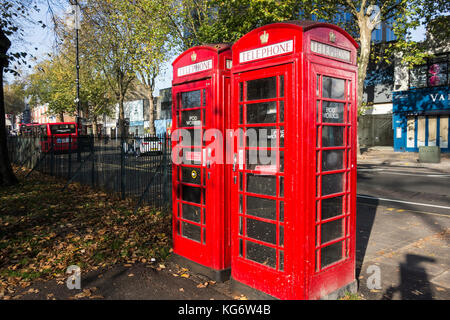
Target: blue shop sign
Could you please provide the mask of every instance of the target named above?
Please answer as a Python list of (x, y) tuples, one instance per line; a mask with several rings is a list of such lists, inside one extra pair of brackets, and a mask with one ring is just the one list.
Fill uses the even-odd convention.
[(393, 92), (393, 113), (417, 113), (428, 114), (445, 112), (449, 110), (448, 100), (449, 100), (449, 86), (445, 87), (438, 87), (414, 89), (406, 91)]

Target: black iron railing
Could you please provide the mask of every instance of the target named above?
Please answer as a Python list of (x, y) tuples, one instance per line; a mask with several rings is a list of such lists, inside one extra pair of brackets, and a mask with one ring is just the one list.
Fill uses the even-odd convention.
[(163, 135), (146, 135), (137, 137), (117, 138), (108, 136), (96, 137), (90, 136), (68, 137), (61, 138), (55, 137), (12, 136), (8, 138), (8, 149), (10, 158), (13, 164), (31, 169), (30, 174), (33, 170), (68, 180), (66, 186), (75, 181), (111, 193), (117, 194), (122, 198), (136, 198), (138, 205), (145, 203), (152, 206), (156, 209), (163, 210), (171, 207), (171, 158), (170, 137)]

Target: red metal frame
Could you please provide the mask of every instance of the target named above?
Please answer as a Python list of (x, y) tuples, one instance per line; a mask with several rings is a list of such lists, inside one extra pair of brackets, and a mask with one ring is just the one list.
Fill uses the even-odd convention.
[[(275, 127), (284, 129), (284, 146), (279, 145), (281, 135), (277, 134), (277, 151), (284, 152), (284, 171), (280, 170), (281, 157), (277, 157), (277, 171), (272, 173), (260, 172), (270, 181), (276, 181), (276, 195), (258, 194), (259, 202), (275, 203), (274, 217), (254, 217), (247, 206), (246, 195), (256, 195), (246, 192), (246, 182), (239, 179), (255, 171), (247, 170), (247, 163), (241, 163), (231, 176), (232, 260), (232, 279), (281, 299), (317, 299), (355, 281), (356, 160), (356, 107), (357, 103), (356, 86), (356, 42), (343, 30), (331, 24), (308, 22), (288, 22), (269, 25), (251, 31), (233, 45), (232, 91), (232, 128), (261, 127)], [(277, 101), (277, 120), (269, 124), (245, 124), (246, 86), (254, 80), (267, 78), (277, 76), (276, 88), (277, 96), (266, 100), (254, 100), (250, 103)], [(322, 96), (322, 81), (326, 76), (342, 80), (330, 80), (337, 87), (343, 83), (345, 95), (342, 99), (333, 99)], [(323, 180), (335, 179), (337, 174), (345, 175), (341, 181), (342, 189), (337, 193), (323, 194), (321, 190), (332, 192), (331, 183), (321, 184)], [(255, 230), (246, 226), (246, 221), (251, 221), (252, 226), (258, 223), (267, 236), (259, 236)], [(235, 137), (234, 155), (242, 161), (239, 153), (251, 148), (237, 146), (239, 138)], [(281, 74), (284, 76), (284, 97), (280, 97), (279, 91)], [(326, 107), (328, 122), (322, 122), (322, 107)], [(284, 119), (280, 120), (280, 101), (284, 101)], [(246, 250), (246, 243), (264, 246)], [(284, 203), (283, 220), (280, 215), (280, 202)], [(322, 206), (329, 216), (321, 216)], [(322, 265), (326, 257), (332, 260), (326, 265)], [(344, 104), (343, 120), (339, 111)], [(282, 177), (284, 194), (280, 195)], [(316, 41), (316, 47), (311, 48), (312, 41)], [(263, 253), (255, 259), (256, 252)], [(335, 247), (341, 246), (341, 254)], [(280, 257), (284, 258), (282, 269)], [(241, 104), (243, 116), (240, 120)], [(342, 199), (341, 202), (328, 199)]]
[[(227, 123), (230, 101), (231, 54), (230, 45), (221, 44), (219, 45), (198, 46), (189, 49), (179, 56), (173, 63), (174, 74), (172, 91), (173, 99), (172, 114), (173, 112), (172, 133), (177, 129), (193, 129), (202, 131), (202, 141), (200, 146), (192, 148), (188, 147), (181, 147), (183, 154), (190, 151), (193, 158), (198, 157), (200, 161), (195, 164), (173, 164), (173, 201), (173, 239), (174, 253), (207, 267), (215, 271), (221, 271), (230, 268), (230, 231), (228, 209), (229, 200), (225, 191), (227, 186), (227, 166), (222, 163), (214, 163), (208, 153), (208, 147), (211, 141), (203, 141), (203, 131), (212, 128), (224, 133), (229, 124)], [(181, 95), (200, 90), (200, 105), (192, 108), (183, 108)], [(200, 112), (201, 126), (196, 123), (192, 126), (183, 126), (181, 122), (181, 113), (186, 111)], [(182, 195), (183, 188), (200, 188), (200, 204), (193, 204), (183, 200)], [(181, 173), (182, 167), (186, 170), (193, 170), (200, 173), (200, 186), (183, 181)], [(183, 217), (182, 204), (192, 205), (200, 210), (200, 220), (194, 221)], [(183, 236), (183, 222), (186, 227), (201, 229), (198, 241)], [(172, 141), (173, 149), (177, 145), (177, 141)]]

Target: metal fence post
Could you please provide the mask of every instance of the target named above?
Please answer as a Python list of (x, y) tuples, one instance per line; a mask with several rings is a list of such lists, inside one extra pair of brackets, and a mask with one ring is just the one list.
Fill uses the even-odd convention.
[(121, 136), (120, 141), (121, 158), (120, 159), (120, 176), (121, 194), (121, 198), (124, 199), (125, 199), (125, 155), (124, 144), (125, 140), (124, 140), (123, 136)]
[(164, 143), (163, 150), (163, 157), (162, 161), (163, 163), (162, 167), (163, 187), (163, 206), (166, 206), (166, 204), (168, 200), (168, 187), (167, 189), (168, 175), (167, 156), (167, 136), (165, 133), (163, 143)]
[(68, 154), (68, 178), (66, 179), (70, 179), (71, 177), (71, 162), (72, 156), (71, 158), (72, 151), (72, 147), (71, 149), (72, 143), (72, 137), (73, 136), (69, 135), (69, 139)]
[(54, 174), (54, 162), (55, 164), (54, 157), (54, 138), (52, 134), (51, 139), (51, 151), (50, 168), (50, 175), (53, 176)]

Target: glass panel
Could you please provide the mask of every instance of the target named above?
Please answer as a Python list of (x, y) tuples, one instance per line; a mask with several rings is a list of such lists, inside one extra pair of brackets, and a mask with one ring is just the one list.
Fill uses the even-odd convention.
[(284, 151), (280, 151), (279, 154), (280, 154), (279, 159), (280, 172), (283, 173), (284, 171)]
[(239, 256), (243, 257), (243, 240), (241, 239), (239, 239)]
[(279, 221), (282, 222), (284, 221), (284, 203), (285, 202), (281, 201), (279, 203)]
[(342, 219), (338, 219), (321, 225), (321, 242), (322, 244), (333, 240), (339, 238), (343, 236), (343, 232)]
[(239, 101), (243, 101), (243, 84), (241, 81), (239, 84)]
[(269, 176), (261, 175), (247, 174), (246, 189), (247, 192), (255, 193), (260, 194), (267, 195), (276, 196), (276, 176)]
[(325, 171), (338, 170), (343, 168), (343, 159), (344, 151), (342, 150), (323, 150), (322, 153), (322, 171)]
[(276, 77), (272, 77), (268, 78), (247, 81), (247, 100), (254, 100), (274, 98), (276, 97)]
[(202, 106), (206, 106), (206, 90), (204, 89), (202, 89), (202, 95), (203, 93), (202, 102)]
[(280, 122), (284, 122), (284, 101), (280, 101), (279, 104), (280, 119), (279, 120)]
[(247, 111), (247, 123), (274, 123), (278, 120), (276, 118), (277, 114), (277, 110), (276, 101), (270, 101), (272, 102), (267, 102), (248, 104), (246, 105)]
[(181, 143), (182, 146), (201, 146), (202, 138), (201, 133), (201, 129), (184, 129), (184, 133), (182, 133), (183, 137), (183, 141)]
[(325, 98), (338, 99), (342, 100), (344, 99), (345, 89), (345, 80), (323, 76), (322, 81), (322, 96)]
[(239, 218), (239, 235), (243, 235), (243, 218), (241, 215)]
[(284, 177), (280, 176), (279, 179), (279, 195), (280, 197), (284, 197)]
[(243, 213), (243, 196), (241, 195), (239, 195), (239, 213)]
[(243, 113), (244, 113), (243, 109), (243, 105), (240, 105), (239, 108), (239, 124), (243, 124)]
[(279, 246), (284, 246), (284, 228), (281, 224), (279, 227)]
[(246, 150), (246, 164), (248, 170), (257, 170), (275, 172), (276, 170), (276, 150), (257, 150)]
[(199, 184), (200, 186), (201, 180), (201, 173), (200, 168), (182, 167), (181, 166), (181, 170), (182, 182), (185, 182), (195, 184)]
[(324, 147), (343, 146), (344, 144), (344, 127), (336, 126), (323, 126), (322, 129), (322, 146)]
[(180, 126), (182, 127), (201, 126), (202, 124), (201, 115), (201, 111), (200, 109), (198, 110), (182, 111), (181, 113), (180, 122)]
[(447, 83), (447, 63), (443, 62), (445, 63), (435, 63), (431, 65), (428, 69), (428, 82), (429, 86), (435, 86), (446, 85)]
[(427, 85), (427, 66), (425, 65), (426, 66), (422, 66), (414, 67), (410, 72), (410, 88), (417, 88), (426, 87)]
[(247, 208), (246, 213), (253, 216), (269, 219), (276, 220), (276, 200), (262, 198), (250, 196), (246, 196), (247, 204)]
[(201, 200), (201, 188), (183, 185), (182, 186), (182, 200), (186, 201), (200, 204)]
[(205, 208), (202, 208), (203, 220), (202, 224), (203, 222), (204, 226), (206, 223), (206, 219)]
[(322, 121), (326, 123), (343, 123), (344, 121), (344, 103), (333, 102), (327, 101), (322, 101)]
[(342, 257), (342, 242), (339, 242), (328, 246), (321, 249), (321, 268), (323, 268), (328, 265), (340, 260)]
[(339, 197), (330, 198), (322, 200), (322, 213), (321, 218), (322, 220), (330, 218), (335, 216), (340, 215), (343, 213), (343, 196), (339, 196)]
[(276, 127), (248, 127), (245, 133), (247, 140), (247, 147), (270, 147), (274, 148), (277, 147), (276, 141), (277, 131)]
[(239, 191), (243, 191), (243, 176), (242, 172), (239, 172)]
[(182, 235), (187, 238), (195, 241), (200, 242), (201, 240), (201, 227), (189, 223), (183, 222), (182, 223)]
[(284, 251), (279, 251), (279, 270), (282, 271), (284, 270)]
[(204, 228), (202, 229), (203, 233), (203, 242), (205, 245), (206, 241), (206, 229)]
[(182, 218), (188, 220), (195, 222), (200, 223), (201, 216), (200, 215), (201, 208), (199, 207), (186, 204), (182, 204)]
[(269, 243), (276, 244), (276, 224), (269, 223), (257, 220), (251, 219), (246, 219), (246, 233), (249, 238), (251, 238)]
[(195, 90), (197, 91), (183, 92), (181, 94), (181, 102), (182, 106), (181, 107), (182, 109), (189, 108), (200, 107), (201, 105), (201, 97), (200, 90)]
[(279, 94), (279, 97), (284, 97), (284, 75), (281, 75), (280, 78)]
[(323, 175), (322, 178), (322, 196), (323, 196), (336, 193), (343, 192), (343, 173), (336, 173), (338, 174), (333, 174)]
[(246, 241), (246, 258), (269, 267), (276, 268), (276, 249), (248, 241)]

